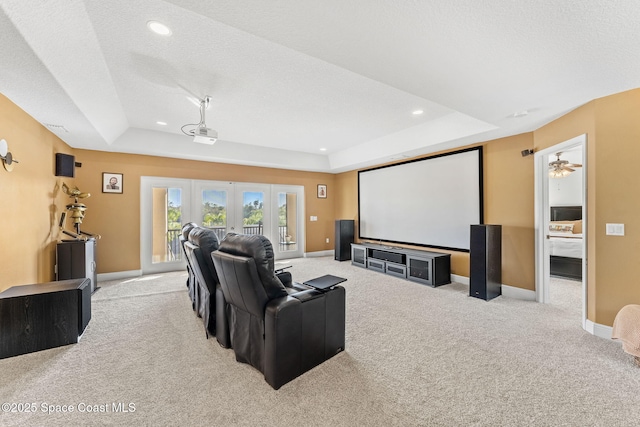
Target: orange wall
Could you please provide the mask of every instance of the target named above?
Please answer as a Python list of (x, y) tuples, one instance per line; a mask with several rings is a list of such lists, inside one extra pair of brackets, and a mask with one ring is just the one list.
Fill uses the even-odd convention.
[[(595, 282), (596, 322), (611, 325), (618, 311), (626, 304), (640, 304), (640, 286), (638, 286), (638, 260), (640, 253), (640, 181), (638, 177), (640, 153), (640, 121), (638, 117), (640, 110), (640, 89), (593, 101), (596, 113), (595, 132), (595, 156), (597, 160), (597, 172), (594, 177), (597, 200), (593, 235), (598, 240), (592, 259), (596, 260)], [(605, 235), (606, 223), (625, 223), (625, 236), (609, 236)]]
[[(82, 167), (76, 169), (77, 184), (81, 190), (91, 192), (91, 197), (84, 202), (88, 207), (83, 225), (84, 230), (102, 235), (97, 247), (97, 273), (140, 270), (140, 176), (150, 176), (219, 181), (301, 185), (305, 188), (306, 253), (333, 249), (333, 240), (335, 187), (333, 174), (309, 172), (174, 159), (150, 156), (114, 153), (86, 150), (75, 150), (76, 160), (82, 163)], [(102, 172), (123, 173), (123, 194), (102, 193)], [(327, 184), (327, 199), (317, 199), (317, 184)], [(309, 216), (318, 216), (318, 221), (310, 222)], [(330, 244), (324, 240), (330, 237)]]
[[(103, 235), (98, 245), (98, 273), (137, 270), (140, 266), (140, 176), (156, 176), (224, 181), (303, 185), (305, 190), (306, 253), (333, 249), (333, 222), (335, 218), (357, 219), (357, 171), (338, 174), (314, 173), (72, 149), (6, 98), (0, 95), (0, 138), (7, 139), (11, 151), (20, 162), (11, 173), (0, 169), (0, 219), (3, 231), (0, 235), (0, 253), (4, 266), (0, 278), (0, 291), (12, 285), (46, 281), (54, 279), (55, 242), (61, 238), (57, 225), (58, 218), (70, 199), (59, 190), (62, 182), (93, 194), (85, 202), (88, 208), (82, 229)], [(483, 143), (485, 175), (485, 222), (503, 224), (503, 284), (534, 290), (533, 158), (521, 158), (520, 151), (527, 148), (544, 149), (582, 134), (587, 134), (588, 239), (588, 319), (600, 324), (611, 325), (618, 310), (625, 304), (640, 304), (640, 287), (635, 285), (637, 276), (636, 256), (640, 251), (640, 200), (635, 193), (638, 180), (636, 159), (640, 158), (640, 122), (636, 117), (640, 107), (640, 88), (593, 101), (530, 133)], [(84, 165), (76, 170), (76, 178), (55, 178), (54, 159), (57, 152), (72, 154)], [(101, 192), (102, 172), (124, 173), (124, 194), (106, 194)], [(468, 277), (468, 253), (452, 253), (452, 273)], [(622, 237), (605, 236), (605, 223), (624, 223), (626, 235)], [(316, 198), (317, 184), (327, 184), (327, 199)], [(308, 222), (311, 215), (318, 216), (318, 222)]]
[(521, 150), (533, 148), (533, 134), (528, 133), (492, 141), (484, 145), (484, 180), (485, 224), (502, 224), (502, 283), (512, 286), (535, 291), (535, 251), (534, 206), (534, 156), (522, 157)]
[[(69, 200), (60, 190), (62, 180), (55, 176), (55, 153), (73, 154), (73, 150), (48, 130), (33, 119), (4, 96), (0, 94), (0, 138), (7, 141), (9, 150), (19, 162), (15, 164), (12, 172), (8, 172), (0, 165), (0, 258), (2, 262), (2, 268), (0, 272), (0, 291), (14, 285), (36, 283), (54, 280), (55, 250), (55, 243), (60, 236), (57, 225), (60, 212), (64, 211)], [(72, 186), (75, 179), (68, 179), (67, 183)]]

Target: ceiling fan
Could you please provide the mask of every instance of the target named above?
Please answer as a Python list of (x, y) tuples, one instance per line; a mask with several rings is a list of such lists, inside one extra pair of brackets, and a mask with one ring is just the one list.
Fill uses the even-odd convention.
[(557, 159), (549, 163), (549, 176), (552, 178), (560, 178), (565, 177), (574, 172), (576, 168), (583, 167), (579, 164), (570, 163), (569, 161), (560, 159), (562, 152), (556, 153)]

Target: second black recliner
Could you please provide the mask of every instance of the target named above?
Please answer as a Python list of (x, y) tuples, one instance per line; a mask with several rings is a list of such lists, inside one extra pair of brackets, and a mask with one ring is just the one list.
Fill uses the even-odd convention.
[(274, 253), (270, 241), (261, 235), (239, 235), (230, 233), (225, 236), (218, 250), (211, 254), (228, 308), (227, 312), (231, 343), (237, 361), (250, 364), (263, 373), (266, 380), (275, 390), (345, 349), (345, 290), (341, 285), (325, 291), (320, 291), (303, 286), (285, 287), (274, 271)]
[(218, 249), (219, 241), (214, 231), (203, 227), (194, 227), (189, 234), (189, 239), (184, 245), (188, 259), (195, 276), (195, 288), (194, 309), (203, 320), (207, 337), (214, 335), (220, 345), (226, 348), (230, 348), (229, 329), (227, 320), (225, 299), (210, 254)]

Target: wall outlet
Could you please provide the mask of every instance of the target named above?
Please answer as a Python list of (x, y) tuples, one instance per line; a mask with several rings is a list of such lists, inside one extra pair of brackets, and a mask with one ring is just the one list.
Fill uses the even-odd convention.
[(330, 239), (328, 238), (326, 238), (326, 243), (329, 243), (330, 241)]
[(310, 221), (317, 221), (317, 216), (310, 216)]

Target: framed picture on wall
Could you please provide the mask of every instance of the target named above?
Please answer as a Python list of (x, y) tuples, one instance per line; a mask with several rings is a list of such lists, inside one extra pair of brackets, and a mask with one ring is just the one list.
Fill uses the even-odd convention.
[(119, 173), (113, 173), (103, 172), (103, 177), (102, 192), (105, 193), (119, 193), (119, 194), (123, 193), (123, 174)]
[(317, 187), (317, 197), (320, 198), (327, 198), (327, 186), (322, 184), (319, 184)]

